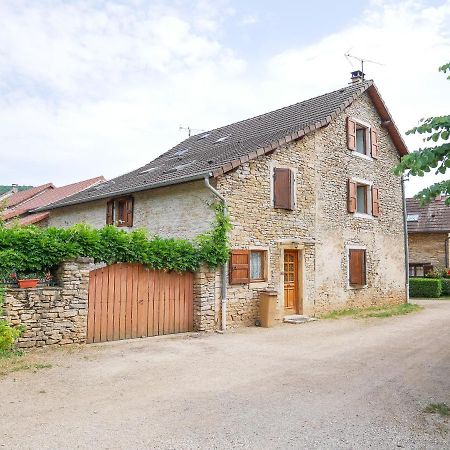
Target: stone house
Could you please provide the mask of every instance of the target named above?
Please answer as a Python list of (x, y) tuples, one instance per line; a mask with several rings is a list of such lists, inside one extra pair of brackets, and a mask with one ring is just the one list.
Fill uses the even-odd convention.
[(48, 225), (64, 227), (83, 222), (99, 227), (109, 223), (127, 229), (143, 228), (159, 236), (192, 238), (210, 228), (214, 216), (210, 205), (219, 198), (224, 199), (233, 227), (230, 234), (231, 254), (227, 270), (212, 272), (205, 268), (196, 277), (194, 288), (194, 320), (197, 329), (213, 329), (225, 326), (252, 325), (258, 317), (259, 297), (262, 290), (276, 290), (279, 316), (297, 314), (311, 315), (344, 307), (406, 302), (405, 241), (401, 178), (392, 175), (392, 169), (408, 151), (374, 83), (363, 79), (360, 72), (355, 72), (350, 85), (337, 90), (287, 107), (190, 137), (143, 167), (46, 207), (52, 211)]
[(423, 276), (435, 267), (449, 267), (450, 213), (450, 207), (445, 205), (446, 196), (440, 196), (430, 203), (421, 207), (418, 200), (411, 198), (406, 199), (409, 253), (409, 272), (410, 276)]

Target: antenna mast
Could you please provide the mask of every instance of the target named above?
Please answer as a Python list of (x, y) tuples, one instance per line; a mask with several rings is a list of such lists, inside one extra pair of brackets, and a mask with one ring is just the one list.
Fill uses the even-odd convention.
[(188, 137), (189, 137), (194, 133), (198, 132), (202, 132), (206, 130), (198, 129), (191, 128), (190, 126), (188, 126), (184, 127), (180, 125), (179, 127), (179, 131), (187, 131), (188, 133)]
[(353, 62), (349, 59), (352, 58), (360, 62), (361, 64), (361, 71), (364, 78), (364, 63), (371, 63), (376, 64), (381, 66), (385, 66), (382, 63), (368, 59), (363, 57), (359, 57), (355, 55), (350, 54), (350, 49), (348, 52), (344, 54), (344, 55), (349, 63), (353, 66)]

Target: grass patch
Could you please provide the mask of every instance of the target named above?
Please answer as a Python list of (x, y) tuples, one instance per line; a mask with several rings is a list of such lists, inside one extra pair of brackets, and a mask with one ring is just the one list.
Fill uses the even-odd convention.
[(445, 416), (450, 416), (450, 407), (445, 403), (430, 403), (424, 408), (424, 412), (434, 414), (438, 414), (444, 417)]
[(34, 373), (40, 370), (50, 368), (53, 366), (48, 363), (37, 360), (35, 355), (31, 354), (25, 354), (19, 351), (14, 351), (12, 352), (4, 352), (0, 353), (0, 377), (5, 376), (8, 374), (17, 372), (22, 371), (30, 371)]
[(405, 303), (406, 304), (394, 305), (373, 306), (366, 308), (351, 308), (331, 311), (320, 316), (321, 319), (337, 319), (345, 317), (360, 318), (383, 318), (407, 314), (418, 311), (423, 309), (423, 307), (415, 304)]

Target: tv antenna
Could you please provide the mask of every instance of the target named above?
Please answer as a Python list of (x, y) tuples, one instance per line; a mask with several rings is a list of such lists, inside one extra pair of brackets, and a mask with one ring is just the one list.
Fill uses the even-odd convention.
[(344, 55), (349, 63), (352, 67), (354, 66), (350, 58), (354, 59), (360, 62), (361, 64), (361, 71), (364, 76), (364, 63), (369, 63), (378, 64), (376, 65), (384, 66), (385, 64), (375, 61), (363, 57), (359, 57), (355, 55), (353, 55), (349, 53), (351, 49), (349, 49), (347, 53), (344, 54)]
[(196, 129), (189, 127), (191, 126), (187, 126), (185, 127), (180, 125), (179, 127), (179, 131), (187, 131), (189, 137), (193, 134), (205, 131), (205, 130), (200, 129)]

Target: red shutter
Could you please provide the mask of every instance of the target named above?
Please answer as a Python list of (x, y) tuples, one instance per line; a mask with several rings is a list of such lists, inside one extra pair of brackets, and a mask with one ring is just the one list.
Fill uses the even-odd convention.
[(114, 222), (114, 200), (111, 200), (107, 202), (106, 209), (106, 224), (108, 225), (112, 225)]
[(379, 188), (375, 186), (372, 186), (372, 215), (376, 217), (378, 217), (380, 214), (379, 193)]
[(274, 190), (274, 207), (283, 209), (292, 210), (294, 207), (294, 175), (292, 170), (285, 168), (274, 168), (274, 178), (273, 182)]
[(357, 183), (353, 181), (349, 180), (348, 181), (348, 197), (347, 201), (348, 213), (352, 213), (356, 212), (357, 204)]
[(130, 227), (134, 226), (133, 225), (133, 215), (134, 201), (133, 197), (129, 197), (126, 199), (126, 203), (125, 208), (126, 208), (125, 217), (125, 226)]
[(366, 283), (366, 273), (365, 250), (359, 249), (349, 249), (349, 281), (350, 285), (364, 286)]
[(249, 283), (250, 272), (249, 271), (249, 259), (250, 255), (248, 250), (232, 250), (231, 253), (229, 268), (229, 274), (230, 284), (238, 284)]
[(349, 150), (356, 150), (356, 122), (349, 117), (347, 119), (347, 145)]
[(377, 132), (372, 129), (371, 132), (371, 154), (372, 158), (378, 158), (378, 141)]

